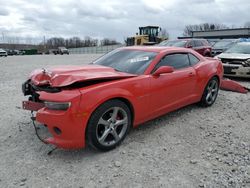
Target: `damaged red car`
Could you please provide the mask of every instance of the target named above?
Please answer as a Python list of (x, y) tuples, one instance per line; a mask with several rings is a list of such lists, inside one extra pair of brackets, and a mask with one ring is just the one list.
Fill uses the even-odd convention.
[(193, 103), (199, 103), (203, 106), (210, 106), (215, 102), (218, 92), (223, 73), (223, 68), (220, 60), (206, 58), (191, 49), (172, 47), (123, 47), (115, 50), (101, 57), (89, 65), (75, 66), (65, 66), (36, 70), (32, 73), (26, 82), (22, 85), (23, 94), (29, 96), (29, 101), (23, 101), (23, 108), (32, 111), (36, 111), (36, 115), (35, 120), (45, 125), (52, 136), (45, 139), (45, 143), (49, 143), (61, 148), (82, 148), (88, 145), (103, 151), (111, 150), (121, 143), (128, 133), (131, 128), (137, 126), (142, 123)]

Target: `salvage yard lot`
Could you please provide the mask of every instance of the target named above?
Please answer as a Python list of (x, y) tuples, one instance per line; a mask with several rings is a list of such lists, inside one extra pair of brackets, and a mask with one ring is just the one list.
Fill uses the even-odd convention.
[[(17, 187), (21, 186), (28, 187), (224, 187), (250, 187), (250, 94), (242, 94), (224, 91), (220, 91), (217, 100), (213, 106), (208, 108), (203, 108), (193, 105), (181, 109), (144, 124), (138, 128), (131, 131), (120, 147), (112, 151), (104, 153), (86, 149), (74, 151), (56, 150), (50, 156), (46, 154), (54, 147), (40, 143), (35, 135), (29, 112), (20, 109), (21, 101), (25, 99), (21, 91), (21, 85), (33, 69), (66, 64), (75, 65), (84, 64), (92, 61), (100, 55), (65, 55), (61, 56), (47, 55), (35, 56), (16, 56), (4, 58), (0, 58), (0, 97), (1, 101), (0, 112), (0, 187)], [(242, 84), (250, 87), (250, 81), (240, 80)]]

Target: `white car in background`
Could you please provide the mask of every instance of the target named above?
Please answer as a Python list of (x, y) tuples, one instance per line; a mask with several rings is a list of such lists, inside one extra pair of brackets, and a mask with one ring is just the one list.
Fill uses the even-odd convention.
[(0, 57), (7, 57), (7, 52), (4, 50), (0, 48)]
[(224, 52), (217, 56), (215, 57), (222, 61), (224, 70), (224, 75), (226, 76), (241, 77), (250, 78), (250, 42), (239, 42)]

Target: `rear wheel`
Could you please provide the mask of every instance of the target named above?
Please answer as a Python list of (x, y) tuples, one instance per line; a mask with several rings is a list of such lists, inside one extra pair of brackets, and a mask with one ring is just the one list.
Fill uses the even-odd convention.
[(108, 151), (113, 149), (121, 143), (126, 136), (130, 128), (131, 124), (131, 114), (130, 110), (126, 104), (119, 100), (111, 100), (106, 102), (96, 109), (96, 110), (92, 115), (89, 121), (87, 131), (87, 140), (89, 144), (93, 147), (103, 151)]
[(219, 82), (217, 78), (216, 77), (212, 77), (214, 78), (210, 79), (204, 90), (200, 103), (202, 106), (207, 107), (212, 105), (215, 101), (217, 97), (219, 89)]

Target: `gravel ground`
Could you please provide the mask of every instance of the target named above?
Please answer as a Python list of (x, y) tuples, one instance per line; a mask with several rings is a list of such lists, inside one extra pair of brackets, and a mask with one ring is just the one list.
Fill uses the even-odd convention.
[[(250, 187), (250, 94), (243, 94), (221, 91), (215, 104), (208, 108), (203, 108), (193, 105), (184, 108), (146, 123), (131, 131), (120, 147), (112, 151), (103, 153), (87, 149), (72, 151), (57, 149), (50, 155), (46, 155), (53, 147), (41, 143), (35, 135), (30, 119), (30, 114), (26, 111), (20, 109), (21, 103), (24, 98), (21, 91), (21, 84), (26, 78), (30, 71), (36, 68), (47, 67), (51, 65), (70, 64), (81, 64), (86, 63), (98, 57), (98, 55), (81, 55), (57, 56), (50, 55), (46, 56), (20, 56), (0, 58), (0, 103), (0, 187), (122, 187), (189, 187)], [(250, 82), (242, 79), (240, 82), (250, 87)]]

